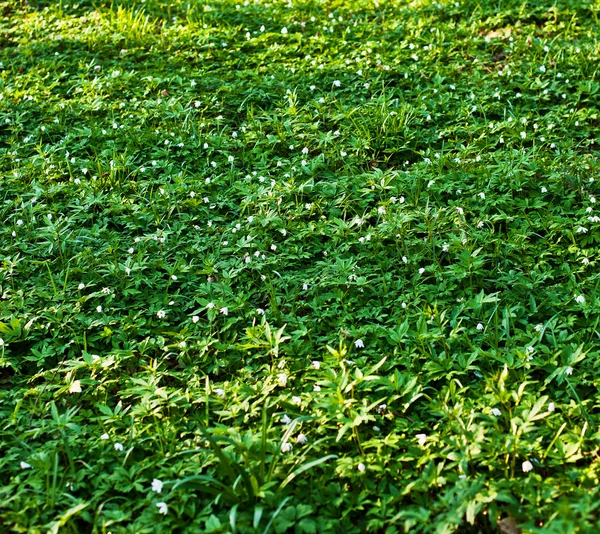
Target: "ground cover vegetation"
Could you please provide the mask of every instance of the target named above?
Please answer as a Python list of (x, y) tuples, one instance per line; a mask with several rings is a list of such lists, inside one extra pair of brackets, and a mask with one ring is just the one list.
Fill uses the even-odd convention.
[(5, 532), (520, 532), (597, 532), (599, 525), (599, 258), (599, 1), (371, 1), (209, 2), (176, 0), (48, 2), (1, 1), (0, 44), (0, 522)]

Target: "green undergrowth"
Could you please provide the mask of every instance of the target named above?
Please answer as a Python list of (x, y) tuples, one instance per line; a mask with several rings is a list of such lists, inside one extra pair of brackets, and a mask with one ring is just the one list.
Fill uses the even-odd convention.
[(0, 524), (5, 532), (189, 532), (386, 532), (597, 532), (599, 528), (600, 209), (600, 77), (599, 2), (595, 1), (365, 1), (210, 2), (175, 0), (58, 2), (0, 1)]

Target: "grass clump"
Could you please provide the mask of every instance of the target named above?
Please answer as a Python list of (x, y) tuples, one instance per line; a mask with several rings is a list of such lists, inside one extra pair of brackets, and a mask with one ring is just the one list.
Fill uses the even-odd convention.
[(0, 523), (10, 532), (518, 532), (595, 532), (598, 527), (598, 351), (600, 299), (598, 267), (599, 40), (597, 2), (369, 2), (275, 2), (99, 1), (72, 2), (1, 2), (0, 89), (0, 339)]

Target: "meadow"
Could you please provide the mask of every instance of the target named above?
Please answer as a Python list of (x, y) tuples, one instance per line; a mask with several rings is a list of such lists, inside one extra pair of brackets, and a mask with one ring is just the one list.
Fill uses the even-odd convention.
[(2, 0), (0, 8), (0, 528), (7, 533), (415, 533), (489, 532), (506, 534), (600, 531), (600, 225), (600, 2), (596, 0), (411, 0), (206, 0)]

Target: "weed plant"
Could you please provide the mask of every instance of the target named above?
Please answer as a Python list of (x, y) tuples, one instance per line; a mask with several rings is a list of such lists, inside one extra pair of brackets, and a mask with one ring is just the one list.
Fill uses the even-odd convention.
[(0, 523), (5, 533), (245, 532), (599, 532), (600, 342), (599, 199), (600, 5), (597, 0), (325, 1), (105, 0), (0, 1)]

